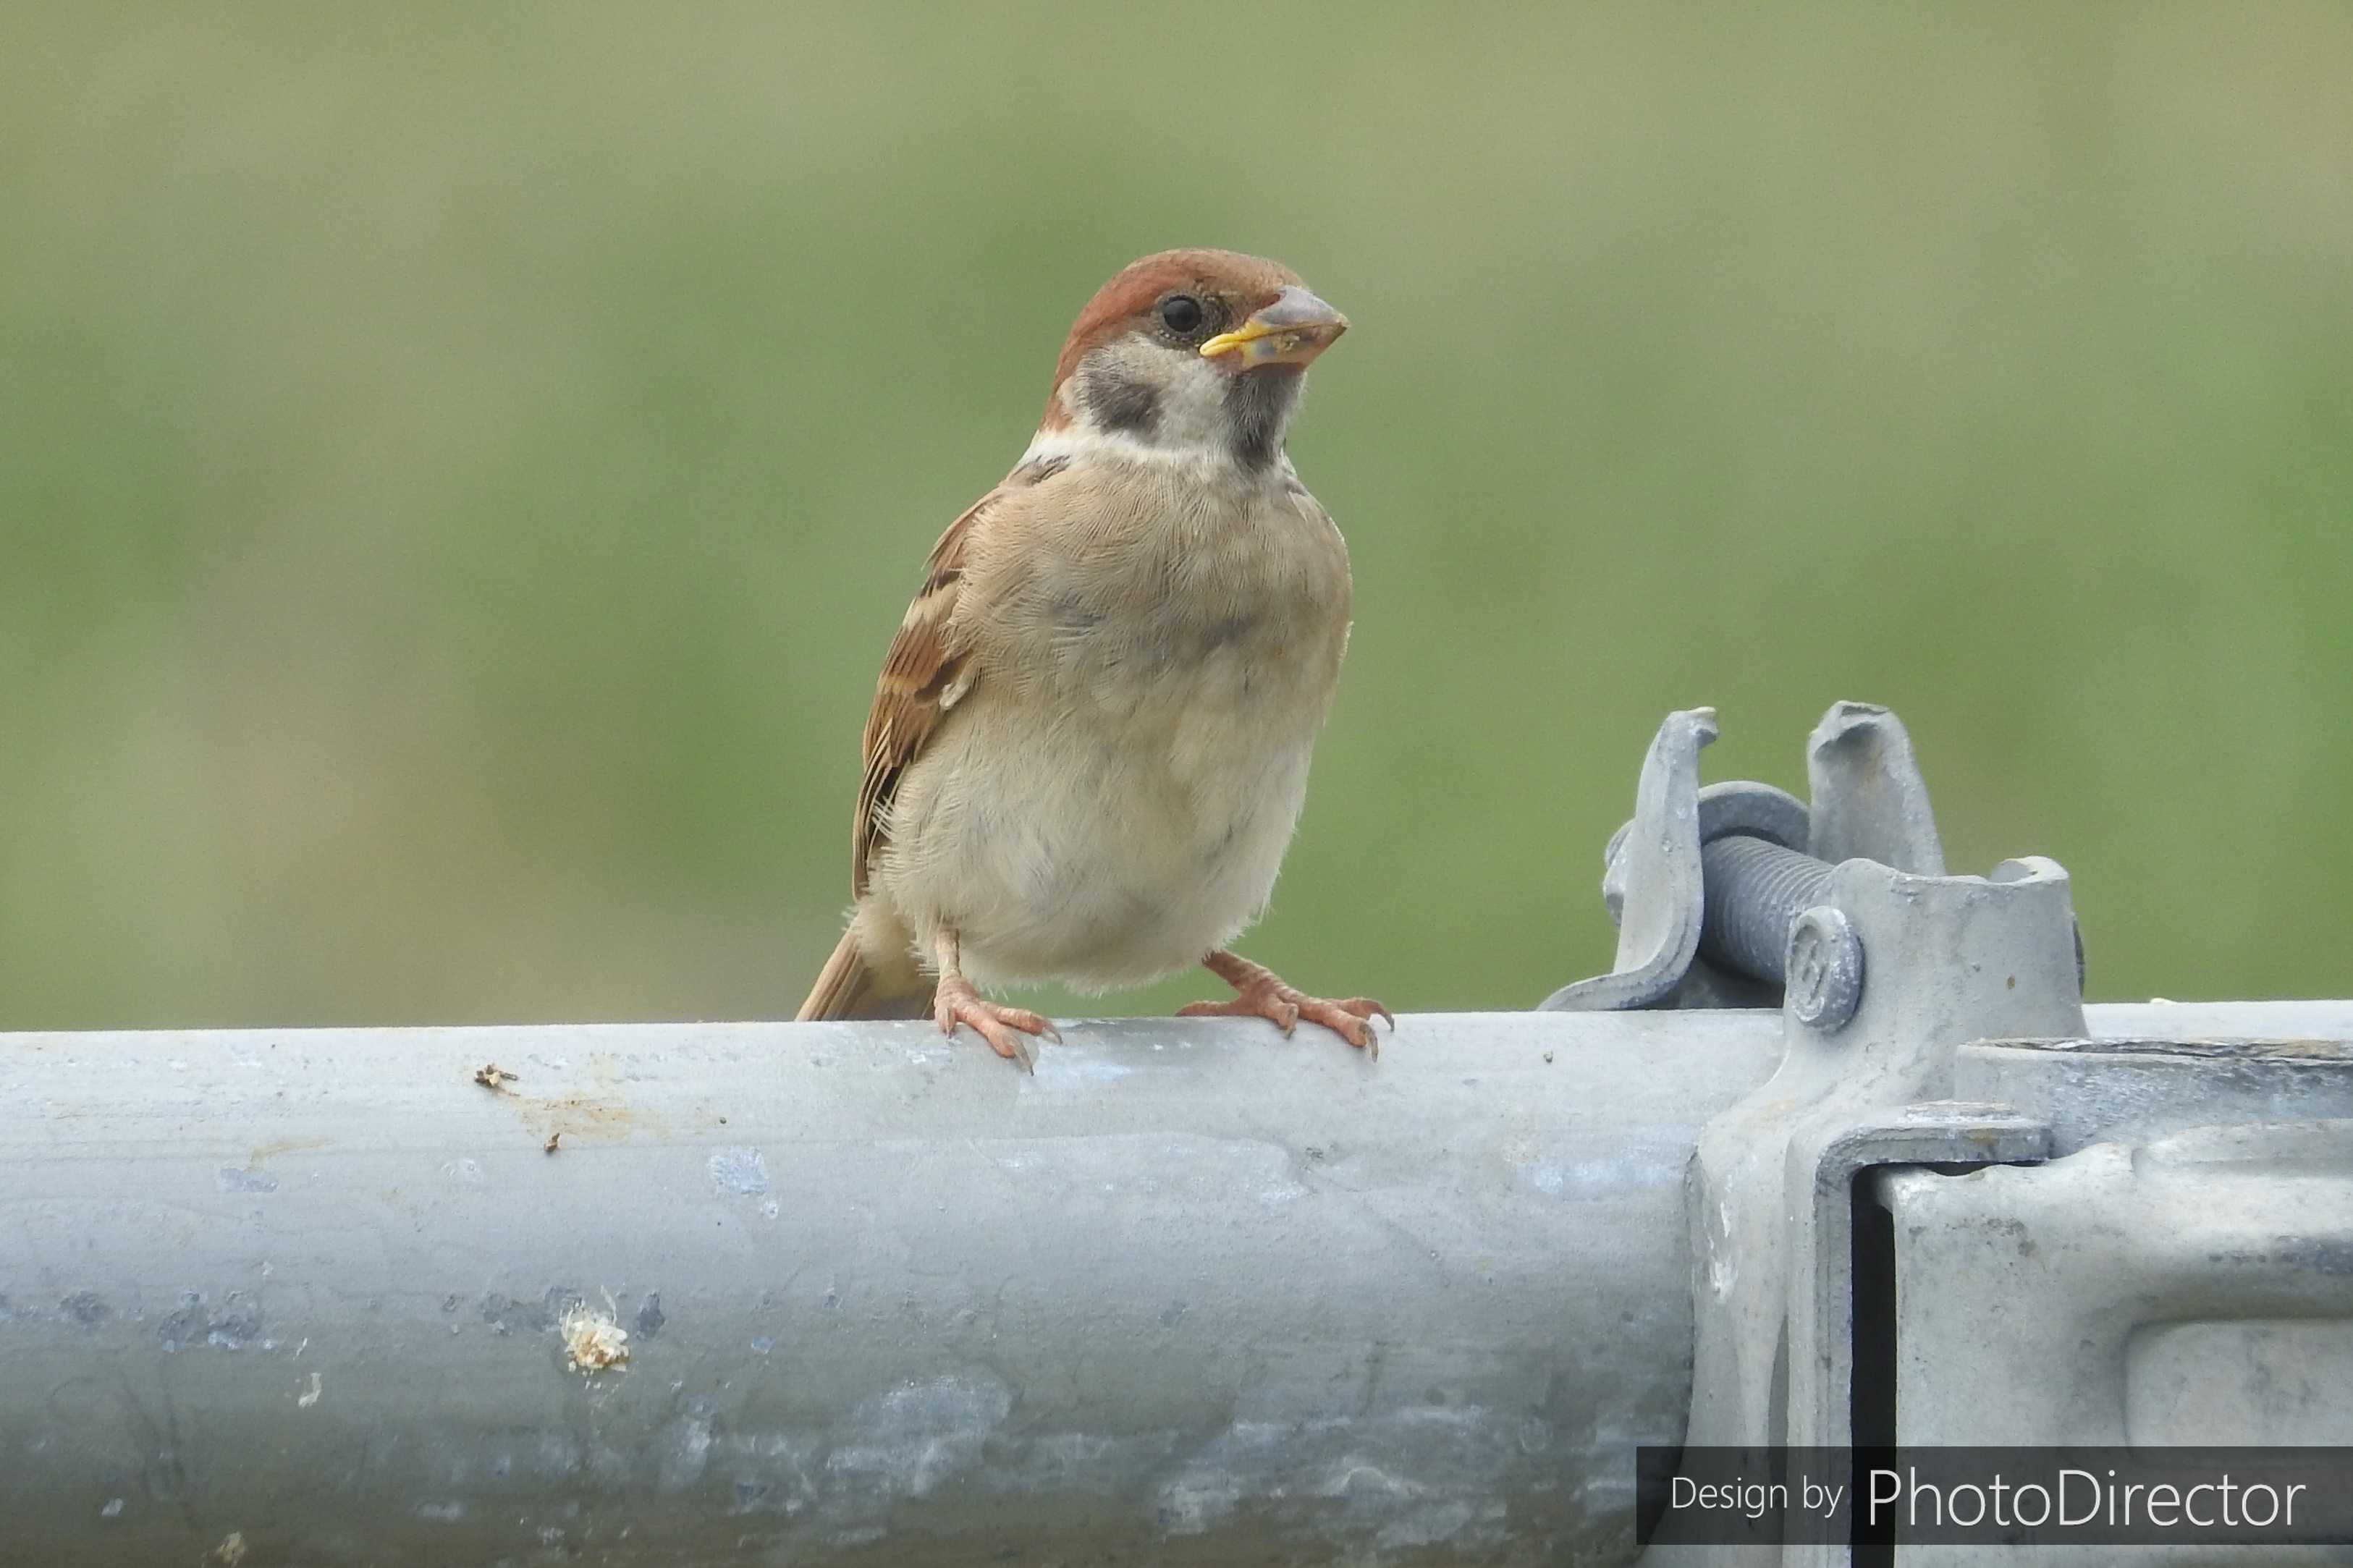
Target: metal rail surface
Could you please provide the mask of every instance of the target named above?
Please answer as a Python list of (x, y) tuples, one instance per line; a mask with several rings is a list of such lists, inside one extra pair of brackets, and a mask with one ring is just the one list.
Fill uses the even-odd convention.
[[(1767, 1079), (1783, 1053), (1775, 1011), (1411, 1016), (1372, 1061), (1319, 1035), (1229, 1020), (1068, 1024), (1030, 1078), (920, 1023), (0, 1035), (0, 1560), (35, 1563), (1615, 1563), (1633, 1557), (1631, 1447), (1681, 1437), (1694, 1333), (1683, 1181), (1702, 1124)], [(2094, 1034), (2141, 1039), (2353, 1034), (2353, 1006), (2093, 1007)]]

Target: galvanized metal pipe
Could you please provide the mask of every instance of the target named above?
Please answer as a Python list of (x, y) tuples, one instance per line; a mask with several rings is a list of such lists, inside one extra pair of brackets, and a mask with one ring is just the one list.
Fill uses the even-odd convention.
[(1777, 1014), (1409, 1016), (1376, 1063), (1318, 1034), (1241, 1022), (1069, 1024), (1031, 1078), (920, 1024), (0, 1036), (0, 1560), (61, 1565), (248, 1561), (312, 1564), (1147, 1561), (1161, 1563), (1620, 1562), (1631, 1556), (1631, 1447), (1680, 1436), (1693, 1338), (1682, 1176), (1700, 1123), (1766, 1078), (1779, 1052)]

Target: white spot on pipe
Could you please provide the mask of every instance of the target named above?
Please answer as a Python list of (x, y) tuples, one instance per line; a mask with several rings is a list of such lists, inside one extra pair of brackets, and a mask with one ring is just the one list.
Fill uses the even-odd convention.
[(629, 1360), (628, 1334), (610, 1316), (577, 1304), (557, 1324), (573, 1369), (590, 1374), (614, 1368)]
[(769, 1178), (761, 1152), (754, 1148), (737, 1146), (720, 1149), (712, 1154), (707, 1163), (707, 1171), (713, 1184), (724, 1192), (745, 1196), (761, 1195), (768, 1191)]
[(657, 1440), (658, 1464), (658, 1488), (665, 1494), (688, 1489), (701, 1480), (707, 1467), (712, 1442), (712, 1432), (710, 1421), (689, 1415), (673, 1422)]
[(950, 1478), (977, 1466), (986, 1440), (1009, 1415), (1013, 1402), (1010, 1388), (994, 1376), (984, 1373), (966, 1378), (945, 1376), (902, 1385), (861, 1402), (851, 1415), (847, 1440), (836, 1447), (824, 1464), (828, 1477), (871, 1502), (927, 1496)]

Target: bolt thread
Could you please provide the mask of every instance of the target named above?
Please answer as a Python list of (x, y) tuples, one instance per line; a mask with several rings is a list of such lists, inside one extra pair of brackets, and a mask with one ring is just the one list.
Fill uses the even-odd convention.
[(1715, 963), (1764, 981), (1783, 982), (1789, 929), (1799, 914), (1821, 901), (1820, 894), (1834, 868), (1827, 862), (1755, 837), (1733, 834), (1712, 841), (1701, 847), (1704, 894), (1699, 952)]

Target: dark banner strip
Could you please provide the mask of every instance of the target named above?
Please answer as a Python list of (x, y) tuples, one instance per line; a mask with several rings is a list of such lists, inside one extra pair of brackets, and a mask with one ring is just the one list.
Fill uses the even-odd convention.
[(2011, 1545), (2353, 1545), (2353, 1448), (1644, 1448), (1637, 1452), (1638, 1524), (1641, 1542), (1724, 1546), (1757, 1542)]

